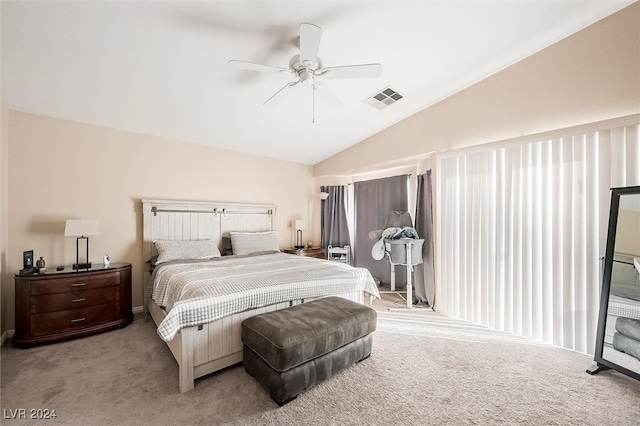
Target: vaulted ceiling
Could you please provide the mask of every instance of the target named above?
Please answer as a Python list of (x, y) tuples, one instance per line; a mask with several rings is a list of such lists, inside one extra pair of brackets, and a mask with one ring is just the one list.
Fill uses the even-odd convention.
[[(4, 104), (11, 109), (287, 160), (313, 165), (360, 141), (625, 7), (635, 1), (537, 1), (507, 2), (466, 1), (360, 2), (182, 2), (56, 2), (2, 1), (2, 92)], [(299, 28), (301, 23), (313, 23), (323, 29), (318, 55), (325, 67), (367, 63), (382, 63), (384, 72), (377, 78), (323, 80), (326, 86), (341, 102), (333, 106), (314, 96), (310, 86), (297, 86), (275, 104), (262, 104), (296, 76), (286, 73), (261, 73), (232, 68), (227, 62), (232, 59), (287, 68), (291, 58), (299, 52)], [(403, 98), (382, 110), (363, 101), (387, 87), (397, 91)]]

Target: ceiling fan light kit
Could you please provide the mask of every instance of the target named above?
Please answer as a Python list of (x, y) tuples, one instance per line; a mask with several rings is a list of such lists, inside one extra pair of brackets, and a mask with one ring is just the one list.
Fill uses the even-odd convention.
[(259, 72), (277, 72), (288, 73), (295, 76), (297, 80), (286, 84), (263, 103), (273, 103), (283, 98), (296, 86), (312, 87), (312, 122), (315, 122), (315, 97), (316, 93), (329, 105), (341, 104), (339, 100), (328, 87), (318, 80), (325, 79), (370, 78), (380, 77), (382, 73), (382, 65), (378, 63), (340, 66), (324, 68), (318, 54), (323, 29), (313, 24), (303, 23), (300, 26), (300, 40), (299, 47), (300, 53), (293, 56), (289, 62), (289, 67), (285, 68), (234, 60), (229, 61), (230, 65), (240, 69)]

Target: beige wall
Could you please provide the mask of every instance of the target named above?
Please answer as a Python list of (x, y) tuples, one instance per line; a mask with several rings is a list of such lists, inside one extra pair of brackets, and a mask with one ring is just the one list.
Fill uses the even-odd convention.
[(8, 153), (9, 161), (7, 267), (2, 276), (2, 285), (5, 317), (2, 326), (3, 332), (14, 327), (14, 289), (13, 276), (22, 266), (22, 251), (34, 249), (34, 257), (44, 256), (48, 267), (63, 264), (70, 265), (75, 259), (75, 239), (63, 237), (65, 220), (72, 218), (99, 219), (101, 236), (90, 237), (90, 260), (100, 264), (105, 253), (109, 254), (113, 262), (129, 262), (133, 264), (133, 306), (142, 306), (142, 242), (141, 198), (184, 199), (235, 202), (271, 203), (277, 204), (277, 226), (281, 248), (291, 246), (292, 231), (288, 226), (293, 219), (308, 219), (314, 188), (311, 166), (276, 160), (159, 138), (13, 111), (9, 111)]
[[(0, 201), (0, 274), (0, 279), (5, 276), (7, 270), (8, 230), (8, 112), (4, 104), (1, 91), (0, 93)], [(4, 332), (5, 317), (7, 312), (6, 305), (7, 301), (10, 300), (3, 284), (0, 288), (0, 335)]]
[(402, 165), (418, 164), (422, 155), (502, 140), (634, 114), (640, 112), (640, 9), (638, 3), (634, 4), (476, 84), (416, 114), (346, 150), (314, 166), (314, 175), (318, 177), (344, 175)]

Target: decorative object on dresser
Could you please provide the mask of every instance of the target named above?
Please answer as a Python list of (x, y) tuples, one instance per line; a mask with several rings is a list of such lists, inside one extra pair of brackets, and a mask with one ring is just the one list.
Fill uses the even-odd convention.
[(303, 248), (299, 249), (295, 248), (287, 249), (283, 250), (284, 253), (292, 254), (300, 256), (311, 257), (322, 259), (326, 259), (325, 249), (319, 247), (311, 248)]
[(124, 327), (133, 321), (131, 291), (131, 264), (124, 263), (113, 264), (107, 270), (101, 263), (82, 270), (67, 269), (62, 271), (52, 270), (37, 275), (25, 276), (19, 275), (15, 276), (15, 314), (16, 328), (13, 342), (15, 346), (26, 347), (59, 341), (113, 329)]
[[(98, 220), (67, 220), (66, 223), (64, 236), (73, 236), (77, 237), (76, 242), (76, 262), (73, 266), (73, 269), (86, 269), (91, 268), (91, 263), (89, 259), (89, 243), (88, 236), (100, 235)], [(79, 262), (79, 241), (82, 239), (86, 240), (86, 256), (84, 264)]]
[(34, 266), (33, 261), (33, 250), (28, 250), (30, 251), (24, 251), (23, 254), (23, 268), (19, 272), (20, 275), (29, 275), (34, 273), (37, 272)]
[(41, 273), (46, 271), (46, 263), (43, 256), (40, 256), (39, 260), (35, 262), (38, 269), (38, 272)]
[(25, 269), (33, 267), (33, 250), (23, 251), (23, 269)]

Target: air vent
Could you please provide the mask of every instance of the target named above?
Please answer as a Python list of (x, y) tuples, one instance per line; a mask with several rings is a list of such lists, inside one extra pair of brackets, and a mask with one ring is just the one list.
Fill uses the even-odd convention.
[(368, 98), (364, 102), (369, 104), (380, 110), (385, 108), (393, 104), (403, 98), (401, 94), (394, 90), (388, 87)]

